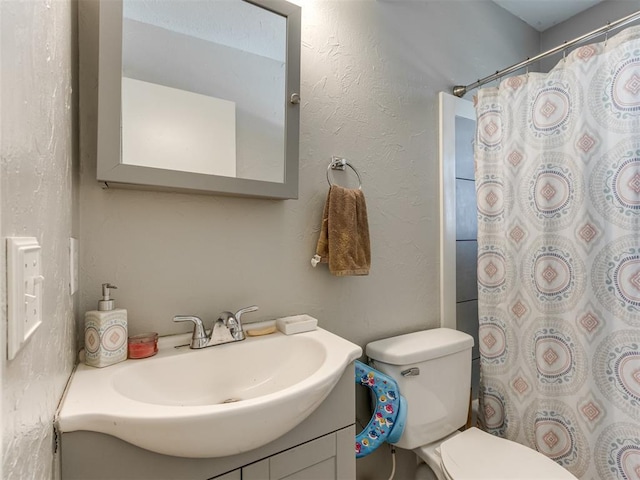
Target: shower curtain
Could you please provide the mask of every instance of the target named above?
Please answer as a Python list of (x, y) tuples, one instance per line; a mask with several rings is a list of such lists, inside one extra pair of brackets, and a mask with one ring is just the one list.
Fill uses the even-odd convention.
[(476, 171), (478, 222), (479, 345), (481, 356), (481, 415), (484, 428), (489, 432), (525, 444), (545, 454), (582, 479), (640, 479), (640, 27), (633, 27), (601, 43), (584, 46), (571, 52), (548, 74), (533, 73), (506, 79), (497, 87), (480, 90), (477, 100)]

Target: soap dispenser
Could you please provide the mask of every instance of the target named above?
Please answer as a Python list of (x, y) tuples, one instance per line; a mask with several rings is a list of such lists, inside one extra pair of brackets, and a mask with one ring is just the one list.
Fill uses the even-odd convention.
[(85, 317), (85, 363), (90, 366), (99, 367), (105, 367), (127, 359), (127, 340), (128, 336), (127, 325), (127, 311), (123, 309), (115, 309), (115, 302), (110, 296), (110, 290), (118, 287), (105, 282), (102, 286), (102, 298), (98, 303), (98, 309), (86, 312)]

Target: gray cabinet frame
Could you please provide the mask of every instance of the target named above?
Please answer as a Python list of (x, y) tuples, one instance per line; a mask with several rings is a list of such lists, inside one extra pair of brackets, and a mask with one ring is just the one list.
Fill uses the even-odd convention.
[[(97, 179), (109, 187), (113, 186), (144, 189), (178, 191), (282, 199), (298, 198), (299, 122), (299, 102), (289, 100), (300, 91), (300, 65), (301, 9), (297, 5), (281, 0), (250, 0), (251, 3), (287, 17), (287, 36), (285, 106), (285, 162), (284, 183), (272, 182), (168, 170), (121, 163), (121, 96), (123, 0), (100, 0), (99, 6), (98, 116), (97, 167)], [(81, 2), (81, 8), (94, 8), (94, 2)]]

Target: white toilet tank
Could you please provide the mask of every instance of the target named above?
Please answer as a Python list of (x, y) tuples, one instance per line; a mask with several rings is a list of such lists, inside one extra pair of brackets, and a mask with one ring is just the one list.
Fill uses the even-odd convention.
[(472, 337), (465, 333), (447, 328), (437, 328), (384, 339), (370, 343), (366, 347), (366, 354), (371, 360), (372, 366), (395, 379), (398, 383), (400, 392), (406, 399), (408, 407), (404, 433), (396, 445), (402, 448), (411, 449), (442, 439), (455, 431), (466, 423), (469, 405), (471, 382), (471, 352), (474, 342)]

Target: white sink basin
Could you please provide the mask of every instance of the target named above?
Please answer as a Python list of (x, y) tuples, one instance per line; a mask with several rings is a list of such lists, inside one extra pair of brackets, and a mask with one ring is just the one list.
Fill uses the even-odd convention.
[(196, 458), (218, 457), (237, 454), (263, 446), (290, 431), (315, 410), (328, 395), (349, 364), (361, 355), (360, 347), (322, 329), (289, 336), (279, 333), (199, 350), (173, 347), (189, 342), (190, 334), (160, 338), (158, 355), (147, 359), (126, 361), (100, 370), (80, 364), (74, 374), (58, 417), (58, 426), (61, 432), (84, 430), (109, 434), (148, 450), (167, 455)]

